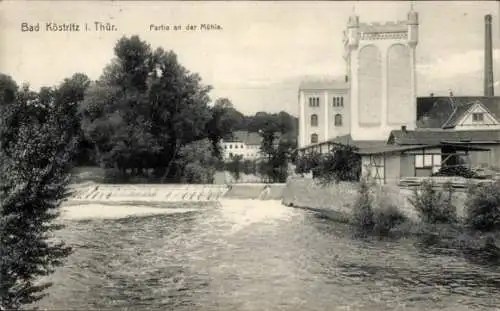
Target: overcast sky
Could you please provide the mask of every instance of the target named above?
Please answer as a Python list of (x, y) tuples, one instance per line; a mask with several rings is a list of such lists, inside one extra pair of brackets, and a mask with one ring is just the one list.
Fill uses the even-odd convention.
[[(354, 7), (362, 22), (405, 20), (411, 2), (231, 2), (201, 2), (91, 1), (1, 1), (0, 9), (0, 71), (11, 75), (18, 83), (27, 82), (34, 88), (56, 85), (75, 72), (84, 72), (92, 79), (98, 79), (105, 65), (111, 60), (115, 43), (122, 36), (138, 35), (153, 46), (173, 50), (178, 54), (180, 62), (190, 70), (199, 73), (205, 83), (214, 86), (211, 98), (228, 97), (239, 110), (247, 114), (262, 111), (276, 112), (282, 109), (297, 115), (297, 89), (299, 81), (306, 76), (343, 76), (345, 69), (342, 53), (342, 32)], [(500, 26), (498, 22), (500, 2), (462, 1), (458, 2), (416, 1), (413, 7), (420, 13), (420, 40), (417, 50), (418, 82), (418, 95), (423, 96), (432, 93), (446, 95), (451, 88), (456, 95), (481, 95), (483, 91), (484, 37), (484, 14), (493, 14), (493, 38), (495, 70), (495, 80), (500, 80)], [(94, 21), (111, 22), (119, 29), (115, 32), (76, 32), (54, 33), (43, 30), (37, 33), (21, 32), (21, 22), (40, 23), (41, 29), (50, 21), (61, 23), (70, 22), (93, 25)], [(150, 31), (150, 24), (197, 25), (202, 24), (219, 24), (223, 29), (219, 31), (168, 31), (158, 32)], [(500, 87), (497, 82), (496, 93), (500, 96)]]

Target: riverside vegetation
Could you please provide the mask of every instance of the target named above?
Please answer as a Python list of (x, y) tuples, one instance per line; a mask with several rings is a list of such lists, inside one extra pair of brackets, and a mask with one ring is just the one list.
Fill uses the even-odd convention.
[[(115, 182), (211, 183), (221, 159), (220, 141), (236, 130), (260, 131), (264, 141), (262, 149), (268, 156), (264, 161), (264, 170), (274, 181), (276, 173), (282, 171), (280, 160), (295, 148), (292, 137), (296, 137), (296, 119), (285, 112), (275, 114), (259, 113), (254, 117), (246, 117), (236, 110), (227, 98), (218, 98), (212, 104), (209, 94), (211, 86), (203, 84), (201, 77), (182, 66), (174, 52), (152, 47), (137, 36), (120, 38), (114, 48), (114, 57), (104, 69), (98, 80), (92, 81), (84, 73), (76, 73), (56, 87), (43, 87), (34, 92), (27, 83), (20, 86), (8, 75), (0, 73), (0, 310), (18, 310), (31, 306), (42, 298), (50, 284), (39, 281), (53, 272), (72, 251), (70, 247), (51, 238), (55, 231), (63, 228), (53, 222), (58, 217), (60, 204), (69, 194), (68, 186), (73, 169), (78, 166), (98, 166), (106, 171), (105, 182)], [(272, 149), (276, 131), (280, 133), (279, 149)]]
[(299, 158), (297, 162), (297, 173), (312, 171), (314, 177), (324, 186), (342, 181), (359, 181), (356, 200), (353, 207), (353, 212), (349, 220), (356, 234), (366, 237), (373, 236), (380, 238), (417, 236), (417, 245), (424, 251), (444, 252), (458, 254), (478, 263), (500, 263), (500, 249), (497, 244), (500, 239), (500, 181), (486, 182), (469, 186), (464, 204), (465, 208), (463, 215), (459, 215), (453, 201), (455, 193), (450, 184), (438, 189), (430, 179), (425, 181), (416, 189), (408, 200), (418, 214), (418, 220), (413, 220), (406, 216), (392, 201), (387, 195), (375, 195), (377, 187), (369, 175), (360, 178), (360, 160), (353, 147), (339, 145), (334, 147), (328, 155), (310, 154)]

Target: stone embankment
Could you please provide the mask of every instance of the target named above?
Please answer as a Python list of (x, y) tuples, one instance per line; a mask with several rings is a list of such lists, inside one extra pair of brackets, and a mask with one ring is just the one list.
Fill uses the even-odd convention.
[[(335, 218), (340, 221), (347, 219), (352, 213), (353, 207), (357, 197), (358, 183), (343, 182), (326, 186), (321, 185), (309, 178), (290, 178), (283, 193), (283, 198), (282, 203), (285, 205), (308, 209), (323, 212), (327, 217)], [(396, 186), (381, 186), (373, 188), (374, 203), (376, 207), (377, 204), (386, 205), (391, 204), (399, 208), (405, 215), (411, 219), (418, 220), (418, 214), (408, 200), (412, 196), (412, 191), (407, 189), (402, 189)], [(464, 216), (464, 211), (465, 193), (460, 193), (456, 192), (454, 196), (454, 203), (457, 208), (457, 212), (459, 216)]]
[(280, 200), (286, 184), (274, 184), (270, 185), (262, 184), (250, 184), (216, 185), (209, 184), (199, 185), (174, 185), (170, 184), (162, 185), (148, 184), (126, 185), (116, 185), (106, 184), (86, 183), (84, 184), (76, 184), (71, 186), (71, 195), (67, 201), (71, 204), (100, 203), (107, 204), (130, 203), (147, 203), (152, 204), (170, 202), (216, 202), (223, 198), (234, 199)]

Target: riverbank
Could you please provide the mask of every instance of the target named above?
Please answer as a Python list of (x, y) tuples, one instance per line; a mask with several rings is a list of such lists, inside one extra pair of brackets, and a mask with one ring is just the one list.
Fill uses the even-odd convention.
[[(309, 178), (297, 178), (289, 178), (283, 194), (282, 203), (287, 206), (304, 208), (319, 211), (330, 216), (336, 220), (342, 221), (352, 215), (353, 207), (357, 197), (358, 183), (344, 182), (324, 186)], [(394, 186), (375, 186), (371, 189), (373, 193), (375, 206), (383, 204), (396, 206), (406, 217), (413, 221), (418, 221), (419, 217), (416, 211), (410, 203), (408, 199), (413, 195), (412, 191)], [(464, 205), (466, 194), (457, 192), (454, 196), (453, 203), (457, 208), (457, 213), (459, 217), (465, 216), (465, 212)]]

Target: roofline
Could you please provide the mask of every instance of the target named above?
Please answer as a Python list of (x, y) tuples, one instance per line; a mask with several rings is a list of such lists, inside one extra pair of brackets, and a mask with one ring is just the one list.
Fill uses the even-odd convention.
[(311, 88), (299, 87), (299, 92), (302, 91), (309, 91), (326, 90), (344, 90), (348, 91), (349, 90), (349, 86), (344, 86), (346, 87), (321, 87)]
[[(386, 154), (398, 152), (402, 152), (414, 150), (422, 150), (428, 148), (440, 148), (444, 146), (452, 146), (460, 150), (475, 151), (491, 151), (487, 148), (483, 148), (466, 146), (462, 144), (457, 144), (443, 142), (439, 144), (415, 145), (406, 145), (406, 147), (399, 145), (394, 145), (394, 149), (371, 151), (369, 150), (370, 148), (361, 148), (357, 151), (355, 151), (356, 154), (363, 155)], [(364, 149), (369, 149), (367, 150), (362, 150)]]

